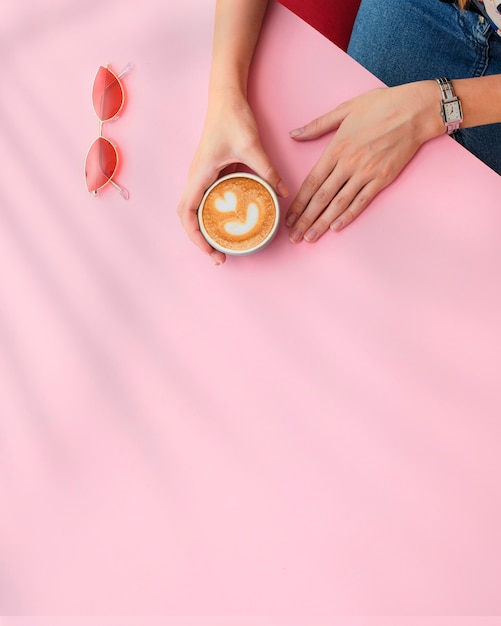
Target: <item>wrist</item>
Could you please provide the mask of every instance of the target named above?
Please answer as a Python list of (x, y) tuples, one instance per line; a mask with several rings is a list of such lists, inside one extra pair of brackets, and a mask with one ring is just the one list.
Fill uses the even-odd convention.
[(249, 107), (246, 93), (239, 85), (229, 84), (218, 84), (216, 85), (211, 85), (209, 89), (208, 106), (208, 111), (217, 112), (233, 110), (239, 110)]
[(448, 78), (443, 77), (435, 79), (435, 80), (440, 90), (441, 96), (441, 113), (447, 134), (451, 135), (459, 129), (463, 120), (463, 116), (461, 102), (456, 93), (452, 83)]
[(247, 78), (238, 74), (232, 76), (229, 72), (222, 78), (215, 78), (210, 80), (208, 93), (210, 98), (218, 97), (227, 99), (227, 98), (236, 100), (243, 99), (247, 100)]
[(413, 83), (416, 87), (415, 100), (417, 104), (418, 125), (422, 135), (423, 142), (429, 140), (446, 133), (447, 131), (442, 114), (442, 100), (440, 88), (435, 80), (426, 80)]
[(213, 60), (209, 81), (209, 93), (214, 91), (217, 92), (241, 94), (246, 97), (247, 93), (248, 77), (250, 69), (250, 60), (244, 59), (222, 57), (218, 54)]
[(252, 114), (246, 97), (239, 88), (232, 85), (228, 86), (222, 86), (218, 85), (213, 87), (209, 94), (208, 104), (206, 118), (206, 125), (209, 129), (215, 125), (220, 130), (222, 124), (224, 128), (228, 128), (235, 123), (239, 125)]

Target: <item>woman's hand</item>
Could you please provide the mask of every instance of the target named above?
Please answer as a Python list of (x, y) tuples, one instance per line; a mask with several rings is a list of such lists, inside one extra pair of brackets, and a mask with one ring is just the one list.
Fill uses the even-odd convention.
[(424, 142), (445, 132), (445, 127), (440, 114), (440, 93), (435, 81), (423, 81), (395, 87), (375, 89), (345, 103), (301, 129), (291, 132), (291, 137), (300, 141), (314, 139), (332, 131), (336, 132), (319, 160), (303, 183), (286, 216), (286, 224), (291, 228), (289, 238), (296, 243), (304, 239), (310, 242), (316, 241), (329, 229), (339, 231), (354, 220), (380, 191), (394, 180)]
[(264, 179), (282, 196), (286, 196), (289, 192), (261, 146), (257, 125), (252, 112), (245, 97), (237, 90), (228, 90), (212, 95), (202, 136), (189, 172), (188, 183), (178, 208), (178, 212), (183, 226), (191, 240), (218, 265), (225, 261), (225, 255), (211, 247), (200, 232), (197, 215), (197, 210), (205, 191), (219, 176), (222, 170), (236, 169), (238, 164), (244, 164)]

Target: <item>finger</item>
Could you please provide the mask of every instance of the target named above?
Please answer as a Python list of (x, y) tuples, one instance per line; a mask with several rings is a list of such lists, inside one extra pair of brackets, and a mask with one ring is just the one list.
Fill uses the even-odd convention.
[(334, 231), (340, 231), (355, 220), (365, 209), (375, 197), (385, 186), (374, 180), (372, 180), (363, 187), (361, 189), (344, 211), (335, 217), (329, 228)]
[(301, 236), (295, 239), (300, 240), (305, 230), (319, 214), (329, 203), (346, 181), (346, 177), (338, 178), (336, 170), (336, 162), (327, 152), (310, 172), (303, 182), (287, 213), (285, 222), (287, 226), (301, 231)]
[(337, 203), (343, 203), (342, 208), (337, 212), (341, 213), (346, 207), (353, 197), (354, 193), (350, 186), (346, 188), (346, 175), (343, 173), (339, 174), (335, 169), (329, 176), (309, 199), (303, 211), (299, 216), (291, 229), (289, 237), (293, 243), (297, 243), (302, 240), (306, 233), (309, 233), (308, 240), (310, 241), (315, 240), (328, 229), (332, 220), (327, 219), (327, 223), (321, 221), (319, 228), (322, 230), (313, 229), (313, 225), (326, 213), (334, 213)]
[(347, 114), (344, 105), (340, 105), (339, 107), (313, 120), (304, 126), (290, 131), (289, 136), (295, 140), (300, 141), (315, 139), (322, 136), (327, 133), (337, 129)]
[(177, 210), (179, 216), (183, 227), (192, 242), (203, 252), (211, 257), (214, 264), (218, 265), (223, 264), (226, 258), (224, 254), (212, 248), (203, 236), (200, 230), (197, 213), (199, 205), (205, 191), (217, 177), (217, 173), (212, 173), (200, 176), (197, 180), (190, 182), (184, 195), (181, 200)]
[(260, 145), (258, 145), (251, 149), (246, 158), (246, 164), (259, 176), (271, 185), (278, 195), (285, 198), (289, 195), (289, 191), (285, 183)]
[(290, 228), (294, 226), (310, 203), (315, 194), (318, 194), (318, 200), (323, 203), (323, 209), (328, 204), (339, 189), (346, 182), (347, 177), (338, 181), (332, 180), (329, 187), (326, 186), (326, 181), (335, 170), (339, 154), (339, 150), (330, 144), (324, 152), (320, 159), (306, 177), (301, 186), (296, 196), (291, 203), (287, 212), (285, 222), (286, 226)]
[(191, 241), (201, 250), (210, 257), (214, 265), (220, 265), (224, 263), (226, 259), (225, 254), (213, 248), (207, 241), (202, 234), (199, 227), (198, 217), (196, 213), (190, 212), (185, 214), (181, 218), (182, 223)]
[(362, 198), (361, 194), (365, 185), (360, 186), (360, 182), (355, 179), (351, 178), (334, 194), (329, 204), (319, 213), (317, 218), (308, 225), (304, 230), (304, 239), (310, 243), (317, 241), (336, 221), (343, 214), (348, 214), (353, 211), (353, 220), (366, 206), (358, 208), (358, 199)]

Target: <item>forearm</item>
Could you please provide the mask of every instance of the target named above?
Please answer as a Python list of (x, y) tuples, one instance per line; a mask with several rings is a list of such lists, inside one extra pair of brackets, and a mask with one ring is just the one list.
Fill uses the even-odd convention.
[[(467, 128), (501, 122), (501, 75), (493, 75), (491, 76), (452, 80), (455, 93), (460, 98), (463, 114), (463, 121), (460, 128)], [(435, 80), (427, 80), (408, 84), (406, 89), (412, 97), (405, 105), (411, 111), (415, 121), (415, 127), (422, 142), (445, 133), (446, 129), (441, 113), (441, 92)], [(393, 91), (402, 91), (402, 87), (396, 87)]]
[(476, 78), (453, 80), (454, 89), (461, 101), (463, 113), (463, 121), (460, 128), (465, 128), (482, 125), (501, 122), (501, 75), (494, 75)]
[(214, 31), (214, 36), (210, 82), (210, 93), (224, 89), (237, 90), (245, 96), (247, 92), (247, 79), (252, 58), (259, 35), (267, 5), (269, 0), (217, 0)]

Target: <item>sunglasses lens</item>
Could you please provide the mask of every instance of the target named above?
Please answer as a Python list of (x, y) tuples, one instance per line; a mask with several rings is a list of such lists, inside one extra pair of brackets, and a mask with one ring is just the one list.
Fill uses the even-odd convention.
[(111, 180), (118, 166), (118, 154), (116, 149), (111, 142), (103, 137), (100, 137), (95, 140), (90, 149), (87, 156), (85, 171), (87, 186), (89, 192), (96, 192)]
[(109, 70), (101, 65), (98, 71), (94, 82), (93, 91), (93, 104), (97, 115), (101, 121), (108, 121), (118, 114), (122, 107), (124, 102), (124, 94), (122, 86), (117, 77)]

